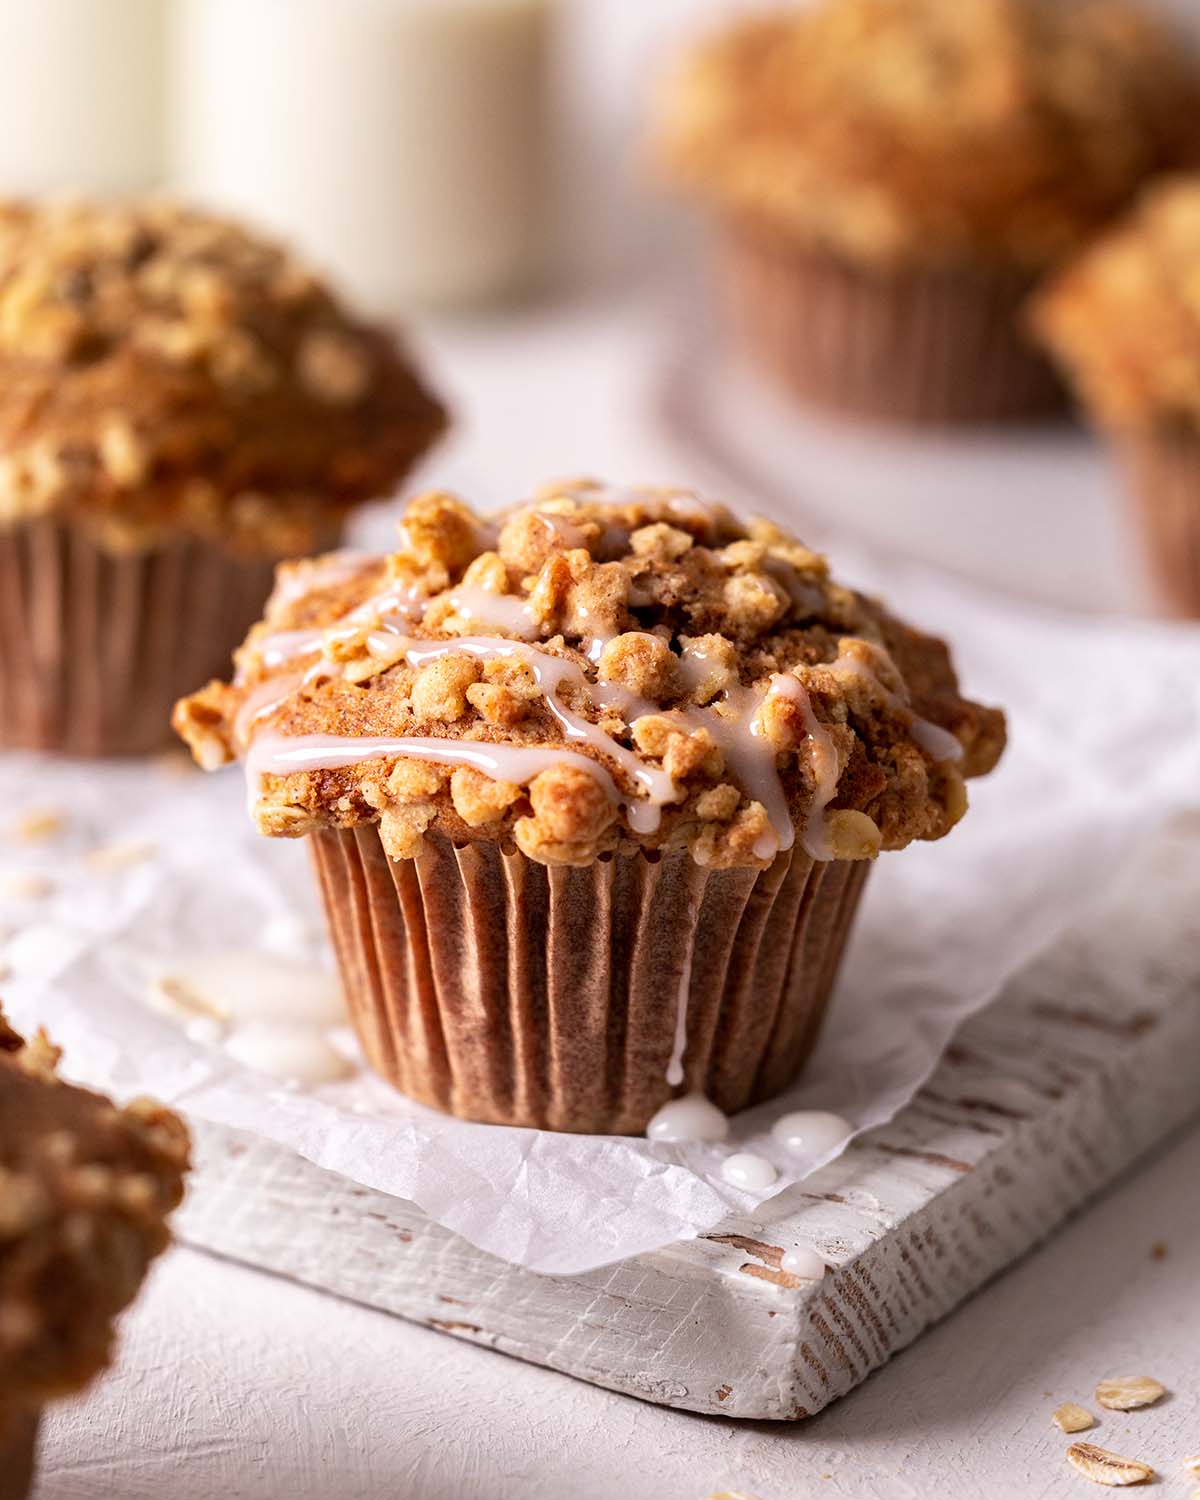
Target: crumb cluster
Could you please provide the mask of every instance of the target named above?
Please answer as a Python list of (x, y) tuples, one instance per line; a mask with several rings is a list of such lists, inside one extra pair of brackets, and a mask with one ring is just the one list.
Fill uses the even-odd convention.
[(61, 1083), (55, 1073), (58, 1054), (41, 1033), (26, 1045), (0, 1015), (0, 1405), (32, 1406), (79, 1388), (109, 1361), (113, 1319), (135, 1295), (149, 1263), (169, 1242), (163, 1219), (179, 1203), (189, 1152), (187, 1132), (177, 1117), (150, 1100), (137, 1100), (121, 1110), (101, 1096)]
[(677, 74), (667, 99), (658, 149), (671, 178), (730, 214), (873, 264), (998, 264), (1036, 271), (1062, 257), (1122, 207), (1149, 174), (1196, 161), (1193, 122), (1200, 104), (1200, 71), (1180, 42), (1142, 5), (1116, 0), (824, 0), (817, 5), (741, 21), (697, 51)]
[(113, 547), (147, 545), (165, 531), (212, 537), (251, 551), (285, 556), (329, 545), (347, 505), (387, 493), (443, 427), (444, 416), (389, 333), (351, 318), (319, 279), (279, 247), (228, 222), (163, 202), (108, 204), (0, 202), (0, 525), (53, 513), (81, 514)]
[[(964, 778), (988, 772), (1004, 747), (1003, 716), (961, 698), (944, 643), (906, 627), (878, 604), (832, 581), (825, 560), (765, 520), (744, 525), (726, 510), (675, 490), (612, 491), (583, 482), (550, 486), (489, 524), (447, 493), (421, 495), (404, 512), (399, 553), (345, 570), (337, 558), (281, 568), (275, 594), (241, 651), (234, 683), (215, 682), (178, 704), (174, 724), (209, 769), (298, 736), (333, 736), (335, 746), (380, 737), (462, 745), (562, 751), (563, 761), (510, 781), (461, 762), (395, 753), (349, 765), (260, 774), (254, 815), (264, 833), (296, 837), (321, 827), (376, 821), (393, 858), (415, 857), (431, 830), (455, 840), (494, 839), (546, 864), (585, 864), (618, 851), (688, 848), (698, 863), (712, 867), (763, 865), (772, 857), (771, 789), (797, 831), (819, 816), (832, 858), (861, 858), (946, 833), (966, 809)], [(632, 815), (646, 806), (639, 779), (672, 787), (650, 829)], [(551, 693), (585, 734), (568, 735), (548, 700)], [(432, 651), (414, 664), (412, 647), (461, 640), (464, 649)], [(940, 733), (953, 755), (930, 754), (928, 733)], [(402, 626), (395, 626), (396, 599), (411, 601)]]
[(1133, 431), (1180, 427), (1194, 431), (1200, 424), (1200, 174), (1170, 178), (1146, 191), (1135, 210), (1060, 274), (1035, 301), (1031, 315), (1038, 334), (1074, 380), (1092, 414), (1101, 423), (1116, 430)]

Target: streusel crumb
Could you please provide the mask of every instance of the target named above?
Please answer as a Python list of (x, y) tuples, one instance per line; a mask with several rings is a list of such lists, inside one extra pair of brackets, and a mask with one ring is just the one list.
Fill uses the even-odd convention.
[(180, 1201), (189, 1152), (187, 1132), (176, 1116), (150, 1100), (138, 1100), (121, 1109), (102, 1097), (57, 1080), (58, 1053), (41, 1033), (27, 1045), (0, 1014), (0, 1404), (35, 1407), (49, 1398), (78, 1389), (109, 1361), (115, 1317), (135, 1295), (149, 1263), (169, 1242), (164, 1218)]
[(1150, 174), (1197, 161), (1192, 122), (1200, 105), (1200, 74), (1186, 48), (1147, 7), (1122, 0), (827, 0), (738, 22), (689, 58), (669, 91), (658, 148), (669, 176), (727, 212), (872, 263), (999, 263), (1037, 270), (1068, 253), (1122, 206)]
[(1004, 744), (1003, 716), (962, 698), (944, 644), (904, 625), (879, 604), (834, 582), (823, 559), (768, 521), (746, 523), (680, 489), (613, 491), (584, 481), (548, 486), (535, 499), (488, 522), (448, 494), (426, 494), (411, 502), (401, 525), (402, 551), (375, 561), (338, 554), (282, 569), (266, 614), (238, 654), (234, 683), (212, 683), (177, 706), (175, 726), (208, 769), (246, 755), (262, 831), (285, 836), (376, 820), (392, 857), (414, 857), (431, 831), (458, 840), (493, 839), (548, 864), (585, 864), (617, 850), (688, 848), (699, 863), (714, 867), (764, 865), (795, 839), (815, 858), (857, 859), (945, 834), (966, 810), (964, 779), (991, 770)]
[(49, 513), (80, 514), (114, 548), (148, 545), (164, 532), (210, 536), (246, 550), (289, 556), (328, 544), (347, 505), (388, 493), (444, 426), (444, 415), (388, 331), (352, 319), (322, 282), (278, 246), (225, 221), (161, 201), (127, 204), (0, 202), (0, 526)]
[(1036, 299), (1031, 310), (1034, 327), (1077, 385), (1091, 413), (1102, 425), (1127, 432), (1200, 426), (1200, 174), (1168, 179), (1146, 191), (1135, 210), (1073, 262)]

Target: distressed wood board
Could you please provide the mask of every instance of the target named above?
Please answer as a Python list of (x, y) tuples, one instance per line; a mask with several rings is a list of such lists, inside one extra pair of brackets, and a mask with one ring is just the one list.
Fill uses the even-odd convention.
[[(499, 1261), (428, 1220), (418, 1208), (315, 1167), (277, 1143), (198, 1122), (198, 1171), (177, 1227), (186, 1241), (490, 1348), (664, 1405), (731, 1417), (794, 1420), (820, 1411), (1054, 1230), (1068, 1215), (1200, 1108), (1200, 834), (1195, 823), (1148, 844), (1104, 909), (1049, 950), (961, 1031), (926, 1088), (893, 1122), (857, 1140), (841, 1158), (748, 1218), (731, 1218), (699, 1238), (579, 1276), (542, 1276)], [(831, 1267), (823, 1283), (800, 1283), (778, 1268), (786, 1248), (815, 1244)]]

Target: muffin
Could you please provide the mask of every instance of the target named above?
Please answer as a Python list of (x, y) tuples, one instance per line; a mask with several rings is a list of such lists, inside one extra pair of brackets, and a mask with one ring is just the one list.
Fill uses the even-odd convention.
[(780, 1092), (810, 1052), (871, 862), (880, 851), (943, 836), (966, 810), (964, 779), (990, 770), (1003, 747), (1003, 716), (961, 698), (945, 646), (832, 580), (824, 560), (768, 522), (744, 523), (680, 489), (609, 490), (583, 482), (546, 486), (535, 499), (488, 522), (445, 493), (417, 497), (402, 518), (402, 549), (349, 577), (319, 561), (285, 569), (264, 617), (239, 653), (233, 684), (215, 682), (178, 705), (174, 723), (206, 769), (244, 757), (256, 823), (267, 836), (309, 837), (355, 1028), (370, 1064), (408, 1096), (468, 1119), (582, 1132), (637, 1133), (675, 1092), (702, 1094), (727, 1113)]
[(1147, 190), (1133, 211), (1060, 273), (1033, 301), (1032, 324), (1075, 385), (1085, 409), (1113, 443), (1127, 473), (1138, 527), (1156, 588), (1165, 608), (1181, 616), (1200, 616), (1200, 174), (1169, 178)]
[(1192, 60), (1151, 14), (1130, 0), (823, 0), (816, 6), (740, 21), (696, 52), (674, 78), (663, 112), (657, 150), (668, 177), (712, 207), (721, 225), (723, 294), (733, 329), (752, 357), (806, 401), (878, 418), (917, 423), (963, 423), (1037, 416), (1060, 405), (1062, 391), (1022, 327), (1017, 312), (1032, 283), (1120, 210), (1148, 174), (1197, 157), (1192, 123), (1200, 106), (1200, 80)]
[(58, 1054), (41, 1033), (27, 1046), (0, 1015), (0, 1494), (7, 1500), (20, 1500), (29, 1490), (40, 1410), (49, 1400), (81, 1390), (111, 1359), (115, 1318), (137, 1293), (149, 1264), (169, 1242), (164, 1218), (180, 1201), (189, 1152), (186, 1130), (173, 1114), (145, 1099), (120, 1109), (101, 1096), (60, 1082), (54, 1073)]
[(388, 332), (354, 321), (319, 280), (281, 249), (229, 223), (165, 203), (100, 204), (0, 203), (0, 745), (93, 754), (145, 752), (168, 742), (170, 709), (179, 694), (222, 666), (263, 607), (277, 561), (334, 546), (352, 505), (388, 493), (441, 430), (445, 418)]

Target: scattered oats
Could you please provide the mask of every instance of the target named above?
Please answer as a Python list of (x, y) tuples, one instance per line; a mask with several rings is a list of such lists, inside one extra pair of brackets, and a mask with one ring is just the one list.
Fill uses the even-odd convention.
[(1184, 1470), (1194, 1477), (1200, 1478), (1200, 1454), (1186, 1457), (1182, 1461), (1182, 1466)]
[(127, 842), (95, 847), (88, 851), (84, 857), (86, 863), (90, 869), (101, 871), (122, 869), (150, 858), (157, 852), (157, 846), (150, 843)]
[(1070, 1446), (1067, 1451), (1067, 1459), (1080, 1473), (1093, 1482), (1110, 1487), (1120, 1487), (1143, 1483), (1153, 1478), (1155, 1471), (1149, 1466), (1137, 1460), (1128, 1459), (1090, 1443), (1080, 1442)]
[(1135, 1409), (1154, 1404), (1166, 1393), (1165, 1388), (1153, 1378), (1144, 1376), (1134, 1377), (1114, 1377), (1097, 1385), (1095, 1394), (1098, 1402), (1107, 1409), (1123, 1411)]
[(0, 883), (0, 896), (16, 900), (43, 900), (54, 892), (54, 882), (47, 877), (35, 874), (8, 875)]
[(29, 810), (17, 820), (12, 829), (13, 836), (24, 841), (39, 841), (57, 836), (63, 829), (65, 820), (60, 812), (51, 808)]
[(1091, 1413), (1081, 1406), (1071, 1401), (1059, 1406), (1052, 1415), (1052, 1420), (1061, 1431), (1068, 1433), (1083, 1431), (1093, 1426), (1095, 1421)]
[(217, 1021), (227, 1020), (226, 1012), (215, 1002), (180, 978), (168, 974), (157, 976), (151, 983), (149, 995), (150, 1003), (156, 1008), (177, 1015), (181, 1013), (188, 1017), (205, 1017)]

